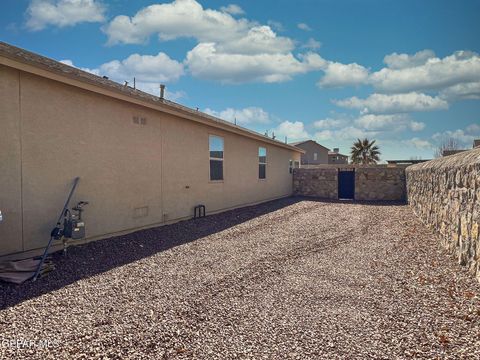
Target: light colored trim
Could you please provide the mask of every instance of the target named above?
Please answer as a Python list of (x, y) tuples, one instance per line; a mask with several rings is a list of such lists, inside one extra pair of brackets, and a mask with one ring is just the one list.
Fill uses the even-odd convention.
[(4, 55), (0, 55), (0, 64), (6, 66), (56, 81), (110, 97), (166, 113), (226, 131), (237, 134), (279, 147), (284, 148), (301, 153), (305, 153), (305, 151), (299, 148), (273, 140), (269, 138), (238, 126), (228, 124), (200, 112), (189, 109), (182, 109), (158, 100), (158, 103), (126, 94), (112, 87), (104, 86), (98, 83), (90, 82), (86, 79), (80, 79), (71, 74), (53, 72), (34, 65), (22, 62), (16, 59), (12, 59)]

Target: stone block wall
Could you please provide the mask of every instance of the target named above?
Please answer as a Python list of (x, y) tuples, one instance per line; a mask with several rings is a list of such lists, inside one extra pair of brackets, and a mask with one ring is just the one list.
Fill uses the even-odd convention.
[(367, 167), (348, 165), (326, 165), (322, 167), (294, 169), (293, 191), (295, 195), (311, 196), (328, 199), (338, 199), (338, 172), (339, 168), (355, 168), (355, 200), (372, 200), (405, 201), (406, 197), (405, 174), (405, 168), (388, 168), (383, 166), (377, 167)]
[(406, 201), (405, 169), (401, 167), (393, 168), (359, 167), (355, 167), (355, 200), (381, 200)]
[(293, 191), (294, 195), (311, 196), (327, 199), (338, 199), (338, 175), (337, 168), (318, 168), (306, 169), (300, 168), (298, 169), (294, 169), (293, 184)]
[(408, 201), (417, 215), (427, 224), (441, 235), (443, 245), (459, 258), (457, 262), (468, 267), (480, 282), (480, 241), (479, 237), (480, 217), (480, 147), (472, 150), (422, 163), (410, 166), (406, 170)]

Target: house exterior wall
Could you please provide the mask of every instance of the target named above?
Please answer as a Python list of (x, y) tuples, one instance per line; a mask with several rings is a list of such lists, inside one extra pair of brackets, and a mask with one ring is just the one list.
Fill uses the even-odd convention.
[[(300, 156), (298, 152), (186, 119), (81, 89), (0, 65), (0, 106), (2, 111), (0, 151), (1, 169), (0, 208), (4, 215), (4, 221), (0, 223), (0, 256), (44, 247), (70, 189), (73, 179), (79, 175), (80, 182), (71, 204), (85, 199), (90, 202), (84, 213), (88, 240), (163, 224), (191, 217), (195, 205), (202, 203), (210, 213), (290, 195), (292, 191), (292, 176), (289, 172), (289, 160), (299, 160)], [(224, 136), (224, 182), (209, 182), (209, 134)], [(258, 146), (267, 147), (267, 179), (258, 180)], [(145, 125), (135, 123), (132, 117), (145, 118)]]
[[(296, 145), (296, 147), (300, 148), (306, 151), (305, 154), (301, 154), (301, 164), (304, 165), (328, 164), (328, 149), (312, 141), (307, 141), (307, 142)], [(314, 154), (317, 153), (317, 158), (315, 161)]]
[(339, 154), (329, 154), (328, 157), (328, 164), (348, 164), (348, 156), (343, 155)]
[(19, 73), (12, 69), (0, 66), (0, 177), (0, 209), (5, 220), (6, 221), (0, 222), (0, 247), (3, 253), (17, 252), (23, 250), (23, 246), (22, 242), (18, 240), (22, 235), (21, 172), (21, 142), (20, 135), (21, 131), (19, 119), (20, 113), (19, 80)]

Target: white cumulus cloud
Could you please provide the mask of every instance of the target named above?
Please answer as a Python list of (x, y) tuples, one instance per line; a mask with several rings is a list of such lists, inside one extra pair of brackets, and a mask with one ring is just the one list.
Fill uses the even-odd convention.
[(304, 123), (300, 121), (284, 121), (278, 125), (274, 130), (274, 132), (277, 138), (282, 139), (286, 136), (288, 142), (298, 140), (302, 140), (308, 138), (309, 136), (308, 132), (306, 131)]
[(281, 53), (288, 53), (294, 48), (294, 44), (291, 39), (284, 37), (278, 37), (274, 31), (268, 26), (255, 26), (248, 30), (248, 32), (242, 37), (235, 41), (227, 42), (222, 42), (217, 45), (217, 50), (224, 53), (237, 54), (246, 54)]
[[(119, 15), (112, 19), (103, 29), (108, 37), (108, 44), (113, 45), (119, 43), (136, 44), (145, 42), (153, 35), (164, 41), (182, 38), (193, 38), (198, 43), (187, 53), (184, 64), (189, 73), (195, 77), (226, 83), (265, 82), (268, 83), (291, 80), (293, 76), (311, 71), (317, 71), (324, 68), (327, 62), (317, 54), (309, 52), (294, 55), (295, 43), (292, 39), (277, 34), (270, 26), (246, 19), (233, 17), (232, 12), (239, 16), (241, 8), (232, 4), (218, 9), (205, 9), (197, 0), (176, 0), (170, 3), (154, 4), (141, 9), (132, 16)], [(318, 49), (319, 43), (312, 39), (307, 44), (309, 49)]]
[(124, 43), (133, 44), (144, 43), (151, 35), (155, 34), (162, 40), (171, 40), (179, 38), (194, 38), (200, 43), (215, 43), (220, 47), (228, 48), (234, 47), (239, 51), (241, 47), (234, 44), (240, 42), (244, 45), (248, 45), (247, 53), (251, 53), (252, 48), (264, 49), (260, 52), (272, 52), (275, 47), (279, 52), (292, 50), (294, 42), (288, 38), (277, 36), (269, 26), (260, 26), (256, 23), (243, 18), (237, 19), (231, 15), (232, 10), (238, 14), (239, 7), (234, 4), (220, 10), (204, 9), (201, 4), (194, 0), (176, 0), (170, 3), (150, 5), (140, 10), (132, 17), (121, 15), (117, 16), (102, 29), (108, 35), (108, 44)]
[(271, 122), (269, 114), (263, 109), (259, 107), (245, 107), (247, 108), (240, 109), (228, 108), (224, 110), (220, 111), (216, 111), (208, 108), (204, 110), (204, 112), (211, 115), (227, 121), (234, 122), (238, 123), (236, 124), (244, 126), (258, 124), (267, 124)]
[(399, 113), (406, 112), (429, 111), (448, 109), (448, 103), (444, 100), (440, 98), (427, 95), (422, 93), (410, 92), (411, 93), (393, 94), (391, 95), (374, 93), (365, 99), (361, 99), (357, 97), (353, 97), (341, 100), (335, 100), (334, 103), (338, 106), (354, 109), (358, 109), (365, 113)]
[(414, 147), (418, 149), (431, 149), (433, 148), (433, 144), (428, 140), (423, 139), (416, 137), (406, 140), (404, 140), (403, 143), (404, 144), (410, 147)]
[(368, 69), (362, 66), (355, 63), (348, 64), (344, 64), (336, 62), (328, 62), (327, 66), (323, 69), (325, 73), (318, 83), (318, 86), (323, 87), (338, 87), (350, 85), (359, 85), (364, 83), (367, 81), (369, 74)]
[(304, 73), (315, 69), (319, 69), (323, 64), (323, 60), (316, 54), (307, 54), (298, 59), (290, 53), (284, 54), (257, 54), (253, 55), (233, 54), (218, 52), (215, 43), (201, 43), (188, 52), (185, 63), (193, 76), (204, 79), (215, 80), (225, 83), (263, 82), (270, 83), (286, 81), (291, 79), (294, 75)]
[(336, 128), (340, 127), (344, 125), (346, 121), (342, 119), (338, 119), (328, 118), (326, 119), (318, 120), (313, 123), (314, 127), (318, 129), (327, 129)]
[(435, 58), (435, 53), (431, 50), (426, 49), (413, 54), (415, 55), (393, 53), (384, 57), (384, 62), (389, 68), (394, 69), (401, 69), (414, 67), (418, 66), (423, 65), (430, 59)]
[(234, 4), (230, 4), (226, 6), (222, 6), (220, 9), (223, 13), (224, 12), (234, 15), (241, 15), (245, 14), (245, 11), (238, 5)]
[(359, 138), (365, 138), (365, 137), (370, 139), (375, 137), (379, 133), (378, 131), (363, 129), (359, 127), (353, 126), (347, 126), (340, 129), (332, 130), (322, 130), (315, 133), (315, 139), (318, 139), (320, 141), (332, 141), (336, 142), (340, 141), (345, 142), (352, 142)]
[(297, 27), (301, 30), (308, 31), (312, 31), (311, 27), (308, 24), (304, 23), (300, 23), (296, 25), (298, 26)]
[(471, 148), (474, 140), (480, 138), (480, 126), (477, 123), (471, 124), (464, 129), (449, 130), (442, 132), (435, 133), (431, 138), (438, 143), (446, 139), (451, 138), (455, 139), (461, 147), (466, 148)]
[[(135, 76), (136, 84), (136, 88), (151, 94), (158, 96), (160, 83), (171, 82), (175, 81), (184, 74), (184, 69), (183, 64), (170, 58), (165, 54), (161, 52), (156, 55), (145, 55), (133, 54), (122, 60), (114, 60), (103, 64), (96, 68), (87, 68), (75, 66), (72, 60), (67, 59), (59, 61), (67, 65), (72, 66), (99, 76), (106, 76), (112, 80), (123, 84), (124, 81), (128, 81), (130, 86), (133, 86), (133, 79)], [(181, 91), (171, 91), (167, 88), (165, 97), (171, 100), (176, 100), (182, 97), (185, 97), (185, 93)]]
[(453, 54), (442, 59), (436, 57), (428, 59), (423, 65), (399, 68), (384, 68), (379, 71), (372, 73), (369, 78), (369, 82), (376, 88), (384, 92), (404, 92), (430, 90), (439, 90), (459, 84), (480, 81), (480, 56), (474, 52), (466, 51), (458, 51)]
[(100, 2), (95, 0), (32, 0), (26, 11), (27, 18), (26, 23), (27, 28), (33, 31), (41, 30), (50, 25), (60, 27), (73, 26), (79, 23), (86, 22), (101, 22), (105, 20), (104, 14), (106, 9), (104, 5)]
[(115, 60), (102, 64), (99, 68), (101, 74), (104, 74), (115, 79), (129, 79), (134, 77), (141, 82), (154, 82), (158, 83), (163, 82), (170, 82), (178, 80), (184, 73), (183, 64), (171, 58), (163, 52), (160, 52), (156, 55), (145, 55), (133, 54), (123, 60)]
[(398, 131), (403, 131), (407, 129), (414, 131), (419, 131), (425, 128), (425, 124), (420, 122), (416, 122), (410, 119), (410, 117), (406, 114), (385, 114), (381, 115), (371, 114), (361, 116), (354, 121), (356, 125), (366, 130), (380, 130), (385, 131), (385, 130), (397, 132)]
[(444, 99), (448, 101), (461, 100), (465, 100), (469, 99), (471, 100), (480, 99), (480, 82), (472, 82), (468, 83), (462, 83), (451, 86), (444, 89), (440, 91), (439, 96)]
[[(354, 107), (360, 107), (364, 102), (368, 105), (379, 100), (388, 107), (393, 107), (397, 106), (401, 109), (404, 103), (406, 108), (412, 106), (415, 111), (423, 111), (441, 109), (447, 109), (446, 102), (465, 99), (480, 99), (480, 56), (476, 52), (461, 50), (443, 58), (436, 57), (432, 50), (422, 50), (412, 55), (395, 53), (385, 56), (384, 61), (387, 66), (374, 72), (356, 63), (348, 64), (328, 61), (328, 65), (323, 69), (326, 75), (317, 83), (321, 87), (339, 87), (353, 85), (372, 85), (378, 93), (391, 94), (402, 94), (389, 97), (374, 94), (367, 99), (351, 98), (350, 105)], [(437, 93), (438, 97), (433, 97), (420, 92)], [(350, 101), (342, 101), (338, 103), (347, 105)], [(378, 110), (380, 111), (393, 111), (393, 110)]]
[(303, 47), (301, 48), (305, 48), (315, 50), (319, 49), (321, 46), (321, 42), (318, 41), (313, 38), (309, 38), (307, 42), (301, 46)]

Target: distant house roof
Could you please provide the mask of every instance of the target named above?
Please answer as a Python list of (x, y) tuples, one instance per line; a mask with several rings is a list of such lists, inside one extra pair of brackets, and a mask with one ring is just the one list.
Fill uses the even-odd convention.
[(307, 140), (296, 142), (289, 143), (289, 145), (296, 146), (309, 142), (312, 142), (317, 145), (329, 151), (331, 150), (313, 140), (309, 139), (310, 140)]
[(31, 73), (99, 93), (108, 96), (149, 107), (156, 110), (176, 115), (189, 120), (203, 123), (207, 125), (255, 139), (277, 146), (304, 153), (303, 150), (253, 131), (199, 111), (179, 104), (118, 83), (105, 77), (101, 77), (43, 56), (28, 51), (0, 41), (0, 65), (10, 66)]
[(480, 147), (480, 139), (475, 139), (473, 144), (473, 148)]
[(431, 160), (429, 159), (413, 159), (411, 160), (387, 160), (387, 163), (390, 164), (399, 164), (397, 165), (406, 164), (414, 164), (426, 162)]
[(442, 152), (442, 156), (448, 156), (452, 155), (466, 151), (468, 150), (464, 149), (458, 149), (456, 150), (443, 150)]
[(337, 152), (331, 151), (330, 152), (329, 150), (328, 155), (340, 155), (338, 156), (348, 157), (348, 155), (345, 155)]

